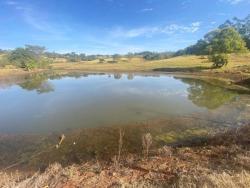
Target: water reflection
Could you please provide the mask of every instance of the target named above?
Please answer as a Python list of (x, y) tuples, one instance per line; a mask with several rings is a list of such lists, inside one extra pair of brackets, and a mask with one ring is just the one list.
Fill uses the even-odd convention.
[[(8, 166), (14, 161), (25, 160), (24, 165), (38, 169), (44, 168), (51, 163), (57, 161), (65, 165), (95, 158), (110, 158), (116, 154), (120, 127), (125, 130), (124, 145), (123, 153), (141, 153), (141, 135), (150, 131), (154, 139), (154, 147), (165, 144), (172, 144), (189, 139), (202, 137), (212, 131), (222, 128), (225, 124), (213, 121), (222, 115), (231, 122), (231, 118), (238, 121), (238, 117), (243, 117), (240, 110), (246, 105), (236, 101), (237, 107), (230, 102), (239, 94), (235, 92), (197, 80), (184, 78), (178, 79), (169, 76), (148, 74), (123, 74), (119, 73), (107, 75), (102, 73), (95, 74), (71, 73), (63, 74), (52, 73), (31, 75), (15, 83), (22, 88), (17, 87), (4, 89), (0, 96), (0, 166)], [(67, 135), (62, 147), (59, 151), (54, 147), (61, 133)], [(41, 155), (31, 159), (31, 156), (42, 151)], [(49, 91), (51, 95), (38, 95)], [(230, 103), (228, 108), (226, 103)]]
[(131, 73), (130, 72), (127, 76), (128, 81), (129, 80), (133, 80), (134, 79), (134, 75)]
[[(237, 96), (237, 92), (228, 91), (224, 88), (212, 85), (203, 81), (189, 78), (176, 78), (189, 85), (188, 86), (187, 91), (188, 95), (188, 99), (192, 101), (196, 105), (200, 107), (205, 107), (209, 109), (216, 109), (222, 105), (234, 100)], [(66, 75), (54, 74), (38, 74), (26, 77), (24, 81), (18, 84), (21, 88), (29, 91), (36, 90), (38, 94), (53, 92), (55, 90), (55, 86), (53, 84), (50, 80), (56, 80), (64, 78)], [(68, 73), (66, 76), (71, 78), (79, 79), (84, 77), (87, 78), (88, 76), (94, 74), (82, 73)], [(134, 74), (132, 73), (127, 73), (127, 80), (134, 80)], [(122, 79), (122, 74), (120, 73), (113, 74), (114, 79)], [(159, 75), (143, 75), (143, 77), (159, 77)], [(96, 75), (104, 75), (102, 72)], [(184, 96), (186, 91), (182, 91)], [(110, 74), (107, 76), (110, 78)]]
[(29, 78), (25, 81), (19, 84), (18, 85), (23, 89), (30, 91), (36, 90), (38, 94), (53, 92), (54, 91), (54, 87), (52, 83), (48, 80), (48, 76), (44, 74), (37, 74), (33, 76), (31, 77), (33, 78)]
[[(92, 74), (84, 73), (58, 73), (52, 72), (48, 74), (37, 74), (28, 76), (16, 84), (22, 88), (12, 87), (4, 89), (0, 94), (0, 128), (1, 132), (42, 132), (59, 131), (69, 128), (94, 127), (107, 126), (111, 124), (116, 124), (132, 122), (158, 118), (164, 118), (169, 116), (184, 115), (200, 112), (206, 112), (207, 109), (214, 110), (221, 106), (232, 101), (238, 94), (220, 87), (212, 85), (202, 81), (191, 79), (177, 79), (170, 76), (156, 75), (148, 73), (140, 74), (127, 74), (115, 73), (112, 78), (103, 73)], [(50, 95), (42, 95), (40, 94), (50, 93)], [(36, 91), (37, 93), (30, 92), (28, 91)], [(23, 106), (27, 106), (23, 111)], [(119, 78), (119, 82), (115, 81)]]
[(188, 78), (181, 78), (180, 80), (183, 82), (188, 84), (188, 90), (187, 88), (188, 94), (188, 99), (189, 99), (196, 105), (201, 107), (205, 107), (209, 109), (215, 109), (227, 103), (232, 101), (236, 98), (237, 94), (236, 92), (226, 90), (226, 89), (221, 87), (215, 86), (200, 80), (196, 80)]
[(122, 78), (122, 74), (118, 73), (116, 73), (115, 75), (114, 73), (114, 78), (117, 79), (121, 79)]

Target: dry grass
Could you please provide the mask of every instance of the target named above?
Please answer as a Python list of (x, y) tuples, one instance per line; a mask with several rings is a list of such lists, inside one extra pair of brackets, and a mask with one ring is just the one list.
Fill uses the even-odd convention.
[(204, 59), (201, 58), (197, 56), (183, 56), (179, 57), (176, 57), (169, 59), (153, 61), (146, 61), (142, 58), (131, 58), (127, 61), (120, 61), (117, 63), (112, 64), (110, 63), (98, 63), (98, 61), (83, 62), (73, 63), (69, 63), (63, 62), (59, 63), (55, 63), (52, 65), (54, 69), (63, 70), (74, 70), (95, 71), (150, 71), (156, 69), (168, 67), (169, 68), (177, 68), (175, 67), (187, 68), (200, 67), (209, 68), (211, 65), (211, 63), (204, 63)]
[[(74, 63), (68, 62), (60, 62), (53, 64), (53, 69), (66, 70), (75, 70), (98, 71), (150, 71), (156, 69), (160, 69), (165, 68), (171, 70), (171, 69), (176, 70), (181, 67), (181, 71), (186, 70), (184, 69), (191, 70), (203, 70), (211, 68), (212, 63), (208, 62), (207, 57), (195, 56), (178, 56), (180, 57), (175, 57), (167, 59), (150, 61), (147, 61), (142, 58), (130, 58), (128, 59), (124, 58), (117, 63), (113, 64), (107, 63), (98, 63), (98, 60), (92, 61)], [(242, 66), (249, 66), (250, 53), (245, 54), (234, 54), (230, 56), (230, 62), (227, 66), (222, 69), (216, 71), (221, 71), (230, 70), (237, 67)]]
[[(195, 76), (202, 77), (202, 76), (215, 78), (222, 79), (228, 82), (234, 81), (237, 82), (241, 82), (244, 80), (248, 80), (247, 83), (244, 82), (245, 85), (249, 83), (250, 75), (250, 66), (249, 62), (250, 58), (250, 52), (245, 54), (234, 54), (230, 55), (230, 61), (228, 65), (220, 69), (211, 69), (212, 63), (208, 61), (206, 57), (198, 56), (182, 56), (165, 59), (161, 60), (147, 61), (142, 58), (135, 57), (131, 58), (120, 58), (117, 63), (107, 63), (108, 59), (103, 63), (99, 63), (99, 60), (90, 61), (74, 62), (68, 62), (63, 59), (56, 59), (55, 62), (51, 66), (51, 70), (58, 71), (62, 73), (65, 72), (75, 71), (100, 72), (133, 72), (154, 71), (177, 72), (187, 75), (191, 74)], [(4, 68), (0, 68), (0, 79), (10, 76), (21, 75), (39, 71), (36, 70), (29, 72), (19, 69), (12, 67), (6, 67)], [(47, 71), (45, 70), (39, 70), (42, 71)]]
[(128, 155), (123, 157), (120, 162), (120, 168), (118, 168), (111, 162), (103, 161), (100, 163), (95, 160), (84, 163), (80, 165), (72, 165), (67, 167), (63, 167), (57, 163), (50, 165), (44, 173), (36, 173), (28, 178), (23, 178), (18, 174), (9, 175), (2, 173), (0, 175), (0, 187), (17, 187), (21, 188), (32, 187), (77, 187), (81, 186), (88, 187), (153, 187), (206, 188), (238, 188), (246, 188), (250, 187), (250, 147), (249, 143), (250, 126), (246, 126), (239, 129), (232, 130), (213, 136), (204, 143), (193, 144), (191, 147), (176, 147), (178, 148), (166, 147), (161, 148), (156, 152), (152, 152), (146, 161), (137, 155)]
[(191, 176), (193, 175), (187, 176), (182, 176), (178, 181), (173, 187), (184, 188), (249, 188), (250, 186), (250, 173), (245, 171), (243, 171), (239, 173), (232, 173), (230, 174), (225, 172), (221, 173), (215, 173), (199, 176)]

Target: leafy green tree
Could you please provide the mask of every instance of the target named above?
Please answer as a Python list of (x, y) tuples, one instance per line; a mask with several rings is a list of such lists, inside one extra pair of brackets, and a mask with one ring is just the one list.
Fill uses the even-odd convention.
[(224, 53), (220, 53), (222, 54), (213, 54), (209, 56), (210, 62), (211, 60), (214, 64), (214, 66), (218, 68), (219, 67), (223, 67), (221, 66), (227, 65), (229, 60), (228, 59), (228, 55)]
[(214, 35), (211, 40), (210, 44), (207, 46), (211, 48), (211, 50), (212, 54), (221, 53), (226, 53), (224, 54), (232, 53), (236, 53), (248, 51), (247, 50), (245, 41), (241, 38), (240, 34), (233, 28), (226, 28), (224, 29), (217, 31), (219, 32), (214, 33)]
[(232, 53), (236, 53), (243, 52), (247, 51), (246, 43), (246, 41), (249, 46), (250, 44), (248, 36), (243, 39), (239, 32), (232, 27), (224, 27), (226, 28), (217, 29), (208, 33), (204, 36), (204, 39), (200, 40), (194, 45), (190, 46), (183, 50), (178, 51), (175, 55), (184, 55), (188, 54), (203, 55), (207, 55), (225, 53), (225, 54)]
[(47, 67), (50, 62), (48, 58), (44, 57), (45, 48), (40, 46), (28, 45), (27, 44), (25, 48), (17, 48), (9, 53), (8, 56), (8, 61), (18, 67), (23, 68), (27, 70), (30, 70), (36, 68), (43, 68)]
[(219, 26), (219, 29), (223, 29), (225, 28), (232, 27), (236, 29), (239, 33), (241, 36), (245, 41), (247, 45), (247, 48), (250, 49), (250, 13), (248, 16), (242, 19), (236, 18), (236, 17), (231, 20), (228, 20), (223, 24)]
[(24, 48), (17, 48), (11, 52), (8, 57), (9, 61), (19, 67), (24, 68), (28, 70), (35, 68), (36, 57), (35, 56), (32, 52)]
[(244, 37), (244, 39), (246, 43), (247, 48), (250, 49), (250, 38), (246, 37)]
[(44, 53), (46, 49), (45, 47), (36, 45), (25, 45), (25, 49), (28, 51), (29, 51), (33, 54), (38, 58), (40, 58)]

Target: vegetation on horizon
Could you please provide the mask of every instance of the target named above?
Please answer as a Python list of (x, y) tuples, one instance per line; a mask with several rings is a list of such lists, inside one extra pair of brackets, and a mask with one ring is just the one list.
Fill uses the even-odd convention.
[(23, 48), (17, 48), (11, 51), (1, 59), (1, 65), (13, 65), (17, 67), (22, 68), (29, 71), (30, 70), (36, 68), (47, 68), (49, 63), (52, 62), (46, 57), (44, 57), (45, 47), (33, 45), (25, 45), (25, 47)]
[(250, 26), (249, 22), (250, 18), (250, 15), (245, 18), (245, 19), (241, 20), (234, 18), (232, 22), (228, 20), (217, 29), (210, 32), (205, 35), (203, 39), (201, 39), (194, 45), (188, 47), (183, 50), (179, 50), (176, 54), (177, 55), (209, 55), (209, 60), (213, 62), (215, 67), (221, 67), (228, 63), (228, 54), (233, 53), (240, 53), (247, 52), (250, 47)]
[(161, 60), (171, 58), (178, 56), (187, 55), (202, 55), (208, 56), (208, 61), (213, 62), (213, 66), (217, 68), (228, 64), (229, 60), (229, 54), (234, 53), (240, 53), (247, 52), (250, 47), (250, 28), (249, 24), (250, 16), (249, 16), (243, 20), (240, 20), (234, 17), (233, 21), (227, 21), (223, 24), (217, 29), (210, 32), (205, 35), (203, 39), (199, 40), (196, 44), (188, 47), (183, 50), (180, 50), (176, 52), (153, 52), (147, 51), (135, 53), (130, 53), (123, 55), (118, 54), (110, 55), (87, 55), (83, 53), (78, 54), (74, 52), (63, 54), (52, 52), (46, 52), (44, 47), (32, 45), (27, 45), (23, 48), (17, 48), (14, 50), (8, 51), (4, 50), (0, 50), (0, 56), (1, 54), (0, 62), (0, 66), (11, 65), (29, 70), (36, 68), (44, 68), (48, 66), (48, 64), (52, 62), (65, 61), (73, 63), (74, 62), (79, 62), (86, 63), (87, 61), (91, 61), (98, 60), (98, 64), (115, 64), (121, 62), (125, 63), (130, 61), (133, 58), (142, 58), (146, 61), (150, 61)]

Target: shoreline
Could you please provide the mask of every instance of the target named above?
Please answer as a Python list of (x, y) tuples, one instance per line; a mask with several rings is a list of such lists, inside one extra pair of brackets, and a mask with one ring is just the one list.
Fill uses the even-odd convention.
[[(12, 185), (20, 187), (32, 187), (35, 185), (57, 187), (75, 187), (82, 185), (91, 187), (95, 186), (100, 187), (125, 186), (131, 187), (135, 186), (152, 187), (162, 187), (166, 186), (173, 187), (182, 184), (184, 188), (189, 185), (198, 186), (221, 186), (231, 182), (231, 187), (238, 186), (246, 187), (249, 185), (250, 173), (250, 157), (249, 153), (250, 149), (250, 124), (237, 128), (233, 128), (223, 133), (219, 133), (211, 136), (203, 140), (197, 140), (192, 143), (172, 147), (167, 145), (156, 150), (150, 150), (149, 156), (129, 154), (125, 156), (123, 154), (118, 162), (114, 160), (108, 161), (100, 161), (97, 159), (90, 160), (87, 162), (63, 167), (58, 163), (51, 164), (44, 172), (38, 172), (32, 175), (25, 176), (17, 172), (10, 175), (0, 172), (0, 186), (5, 186)], [(220, 182), (223, 176), (225, 182)], [(234, 183), (232, 186), (232, 180)]]
[[(209, 138), (200, 139), (173, 146), (165, 146), (151, 151), (149, 157), (133, 154), (123, 155), (117, 165), (116, 159), (104, 161), (93, 159), (81, 164), (77, 164), (69, 165), (64, 167), (58, 163), (53, 163), (43, 171), (35, 173), (18, 171), (10, 176), (8, 173), (0, 171), (0, 178), (5, 179), (4, 183), (0, 181), (0, 186), (10, 185), (32, 187), (38, 183), (42, 186), (62, 187), (63, 186), (74, 187), (78, 185), (84, 185), (104, 187), (107, 185), (111, 186), (115, 185), (128, 186), (143, 186), (147, 187), (170, 186), (177, 184), (188, 182), (197, 185), (203, 184), (194, 179), (206, 179), (205, 183), (211, 184), (210, 176), (214, 174), (214, 178), (222, 176), (226, 174), (228, 178), (237, 181), (237, 177), (243, 174), (245, 179), (250, 178), (250, 158), (249, 154), (250, 150), (250, 124), (245, 126), (231, 129), (224, 133), (219, 133)], [(241, 74), (237, 73), (232, 76), (231, 73), (222, 72), (218, 73), (212, 71), (182, 72), (171, 72), (148, 70), (127, 70), (105, 71), (76, 69), (78, 70), (68, 69), (42, 69), (27, 72), (22, 70), (15, 71), (0, 77), (0, 83), (15, 78), (13, 84), (17, 81), (21, 82), (20, 77), (24, 78), (33, 74), (53, 73), (63, 76), (71, 73), (102, 74), (102, 73), (113, 74), (117, 73), (126, 74), (159, 75), (169, 75), (178, 78), (192, 78), (201, 80), (208, 83), (223, 87), (227, 89), (234, 90), (249, 94), (250, 89), (239, 84), (240, 81), (249, 80), (248, 76), (242, 80)]]
[(113, 74), (117, 73), (124, 74), (130, 74), (155, 75), (166, 75), (175, 77), (180, 78), (192, 78), (204, 81), (211, 84), (223, 87), (227, 89), (234, 90), (238, 90), (246, 93), (250, 93), (250, 75), (243, 78), (242, 75), (236, 72), (232, 77), (231, 73), (220, 73), (205, 71), (198, 72), (186, 71), (182, 72), (176, 71), (168, 72), (164, 71), (148, 70), (106, 70), (104, 71), (96, 69), (97, 70), (75, 69), (40, 69), (31, 71), (27, 71), (20, 69), (15, 69), (10, 72), (6, 74), (1, 74), (1, 71), (5, 71), (5, 69), (0, 70), (0, 83), (3, 82), (3, 83), (11, 81), (15, 84), (15, 80), (19, 82), (21, 77), (30, 76), (34, 74), (51, 73), (56, 73), (63, 76), (72, 73), (95, 74)]

